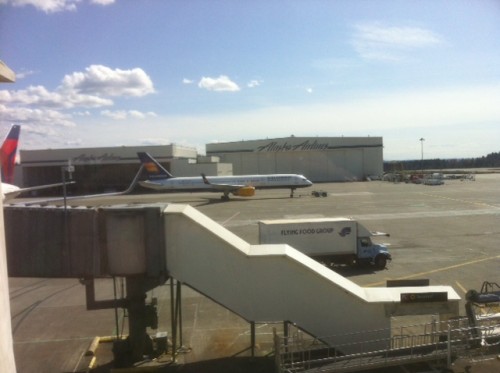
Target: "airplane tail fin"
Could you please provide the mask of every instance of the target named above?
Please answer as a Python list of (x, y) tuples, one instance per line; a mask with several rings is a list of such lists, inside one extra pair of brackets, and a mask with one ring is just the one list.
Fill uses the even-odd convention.
[(2, 181), (6, 183), (12, 183), (14, 174), (14, 167), (18, 144), (20, 132), (20, 125), (13, 125), (10, 130), (1, 146), (0, 151), (1, 169), (1, 173)]
[(143, 152), (138, 152), (137, 154), (141, 162), (146, 170), (149, 180), (174, 178), (156, 159), (154, 159), (149, 153)]
[(201, 174), (204, 184), (211, 185), (211, 184), (204, 173)]

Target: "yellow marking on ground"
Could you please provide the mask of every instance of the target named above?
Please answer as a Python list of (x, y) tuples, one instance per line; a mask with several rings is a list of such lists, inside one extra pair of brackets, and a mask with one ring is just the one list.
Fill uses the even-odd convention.
[(465, 295), (467, 292), (467, 290), (457, 281), (455, 281), (456, 284), (459, 288)]
[[(469, 265), (478, 263), (494, 259), (500, 259), (500, 255), (496, 256), (480, 259), (475, 260), (454, 265), (446, 267), (436, 269), (424, 272), (416, 273), (407, 276), (396, 278), (395, 280), (401, 280), (424, 276), (430, 274), (444, 271), (457, 268), (463, 267)], [(368, 287), (373, 286), (380, 286), (384, 284), (384, 282), (379, 282), (363, 285)], [(390, 278), (385, 278), (385, 282), (388, 280), (394, 280)]]

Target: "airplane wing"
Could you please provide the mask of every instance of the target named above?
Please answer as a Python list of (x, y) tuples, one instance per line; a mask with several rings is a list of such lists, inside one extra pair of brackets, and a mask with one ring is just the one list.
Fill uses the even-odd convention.
[[(137, 173), (128, 188), (125, 191), (107, 193), (86, 195), (76, 196), (72, 196), (64, 198), (65, 197), (59, 197), (51, 199), (46, 199), (33, 201), (28, 203), (22, 203), (28, 206), (31, 205), (44, 205), (53, 202), (60, 202), (66, 200), (66, 201), (73, 200), (78, 200), (94, 198), (113, 196), (124, 195), (129, 194), (133, 190), (137, 183), (142, 171), (145, 166), (141, 165)], [(70, 184), (75, 182), (67, 183), (65, 184)]]
[[(52, 188), (56, 187), (60, 187), (64, 185), (64, 183), (59, 183), (42, 185), (30, 187), (22, 188), (17, 187), (9, 184), (3, 183), (2, 186), (2, 193), (5, 200), (9, 200), (17, 197), (21, 193)], [(66, 185), (74, 184), (74, 182), (67, 182)]]
[(202, 174), (202, 177), (205, 184), (210, 185), (213, 189), (218, 191), (223, 192), (223, 199), (228, 199), (229, 192), (234, 195), (244, 197), (251, 197), (255, 195), (255, 187), (247, 185), (229, 184), (223, 184), (211, 183), (207, 178), (205, 174)]
[(211, 186), (212, 187), (217, 190), (223, 191), (227, 191), (232, 192), (230, 191), (236, 190), (247, 187), (249, 187), (245, 185), (229, 184), (219, 184), (210, 182), (207, 178), (205, 174), (201, 174), (204, 183)]

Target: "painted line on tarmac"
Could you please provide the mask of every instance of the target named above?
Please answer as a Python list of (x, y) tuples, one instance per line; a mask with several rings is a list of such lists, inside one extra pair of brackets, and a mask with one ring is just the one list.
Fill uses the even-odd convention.
[[(482, 209), (455, 210), (433, 211), (396, 212), (381, 213), (375, 214), (354, 214), (349, 216), (360, 221), (373, 220), (390, 220), (413, 219), (430, 218), (453, 217), (469, 216), (492, 215), (500, 215), (500, 208), (492, 205), (488, 208)], [(237, 213), (219, 224), (225, 227), (232, 227), (252, 225), (256, 225), (260, 219), (233, 220), (240, 214)], [(296, 219), (319, 218), (323, 218), (326, 216), (322, 214), (297, 214), (293, 215), (284, 215), (283, 219)]]
[(457, 281), (455, 281), (456, 284), (459, 289), (465, 294), (467, 293), (467, 290)]
[(421, 272), (402, 277), (396, 278), (397, 279), (386, 278), (384, 282), (380, 281), (375, 283), (363, 285), (367, 287), (383, 285), (387, 280), (401, 280), (424, 276), (430, 274), (458, 268), (490, 260), (495, 259), (500, 259), (500, 255), (497, 256), (489, 257), (475, 260), (454, 265), (446, 267), (436, 269), (424, 272)]
[(230, 217), (221, 223), (219, 224), (223, 226), (224, 226), (230, 221), (234, 218), (238, 216), (240, 213), (241, 212), (237, 212)]
[(500, 206), (498, 206), (490, 204), (483, 202), (473, 201), (469, 201), (461, 199), (454, 198), (443, 196), (436, 195), (428, 193), (421, 193), (424, 195), (436, 198), (439, 198), (453, 201), (458, 202), (465, 203), (473, 205), (484, 206), (491, 208), (500, 209)]
[(364, 214), (366, 215), (356, 214), (352, 215), (352, 217), (360, 221), (367, 220), (391, 220), (410, 219), (429, 218), (452, 217), (468, 216), (489, 215), (500, 215), (500, 208), (489, 208), (487, 209), (461, 210), (430, 211), (401, 212), (394, 212), (379, 214)]

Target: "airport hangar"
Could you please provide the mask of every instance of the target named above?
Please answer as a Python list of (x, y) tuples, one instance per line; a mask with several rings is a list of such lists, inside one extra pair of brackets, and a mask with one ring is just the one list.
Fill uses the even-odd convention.
[[(25, 187), (49, 183), (61, 182), (64, 170), (69, 165), (73, 166), (72, 180), (76, 182), (71, 188), (71, 192), (78, 194), (125, 190), (139, 169), (138, 151), (147, 151), (175, 176), (198, 176), (202, 173), (219, 176), (251, 174), (291, 173), (302, 174), (314, 182), (361, 181), (375, 175), (380, 176), (383, 172), (383, 146), (382, 137), (292, 137), (206, 144), (206, 156), (198, 154), (196, 148), (177, 145), (139, 146), (30, 150), (20, 150), (21, 161), (15, 176), (17, 184)], [(69, 181), (70, 175), (65, 171), (64, 178)]]
[(234, 174), (252, 174), (293, 173), (302, 174), (312, 181), (318, 182), (361, 181), (371, 176), (381, 176), (383, 172), (383, 142), (382, 137), (292, 137), (221, 143), (206, 144), (206, 156), (217, 156), (223, 162), (232, 164)]

